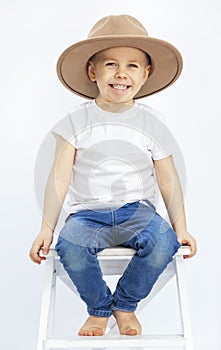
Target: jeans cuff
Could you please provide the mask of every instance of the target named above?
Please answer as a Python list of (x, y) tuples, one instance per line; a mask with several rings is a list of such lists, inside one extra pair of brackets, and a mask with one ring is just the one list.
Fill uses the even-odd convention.
[(133, 312), (135, 311), (137, 307), (137, 303), (130, 303), (130, 305), (117, 301), (113, 303), (111, 307), (112, 310), (117, 310), (127, 312)]
[(112, 315), (112, 311), (111, 309), (109, 310), (104, 310), (94, 309), (88, 308), (87, 310), (89, 315), (91, 316), (104, 317), (110, 317)]

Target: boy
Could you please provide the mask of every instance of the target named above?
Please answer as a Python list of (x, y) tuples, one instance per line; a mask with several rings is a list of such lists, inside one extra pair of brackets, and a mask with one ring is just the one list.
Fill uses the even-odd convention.
[[(135, 18), (125, 15), (106, 17), (97, 22), (92, 29), (87, 40), (78, 43), (65, 50), (58, 62), (58, 75), (63, 84), (74, 93), (94, 100), (81, 105), (72, 113), (54, 127), (52, 131), (57, 140), (55, 157), (46, 188), (42, 227), (31, 248), (30, 258), (39, 265), (44, 258), (39, 255), (40, 250), (47, 254), (53, 239), (53, 233), (64, 201), (69, 188), (69, 205), (66, 222), (60, 233), (56, 247), (61, 262), (76, 286), (81, 297), (86, 303), (89, 316), (85, 323), (80, 329), (78, 334), (82, 336), (97, 336), (104, 335), (109, 317), (113, 314), (116, 319), (121, 335), (141, 335), (141, 326), (135, 314), (137, 303), (148, 295), (157, 279), (172, 259), (181, 244), (189, 244), (191, 251), (190, 257), (196, 253), (196, 241), (187, 231), (181, 186), (173, 160), (176, 145), (170, 133), (149, 107), (139, 104), (134, 100), (159, 91), (173, 83), (181, 73), (182, 61), (180, 54), (172, 45), (162, 40), (150, 38), (145, 29)], [(113, 295), (103, 279), (97, 257), (97, 253), (106, 247), (118, 245), (133, 248), (136, 252), (117, 285)], [(155, 210), (156, 198), (156, 178), (171, 222), (172, 228)]]

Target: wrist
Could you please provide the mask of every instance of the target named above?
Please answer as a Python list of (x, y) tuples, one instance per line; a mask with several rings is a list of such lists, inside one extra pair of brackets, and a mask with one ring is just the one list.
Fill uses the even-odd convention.
[(177, 219), (172, 225), (173, 228), (176, 233), (187, 232), (187, 227), (185, 218), (184, 216), (182, 217)]
[(50, 236), (53, 236), (54, 230), (53, 228), (48, 225), (46, 221), (43, 220), (41, 227), (41, 231), (44, 231), (44, 233)]

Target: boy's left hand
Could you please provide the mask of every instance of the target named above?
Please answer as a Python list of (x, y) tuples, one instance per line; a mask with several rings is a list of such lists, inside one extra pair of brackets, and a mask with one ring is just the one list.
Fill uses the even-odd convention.
[(196, 254), (197, 250), (197, 246), (195, 238), (186, 230), (185, 231), (179, 232), (177, 232), (177, 238), (180, 244), (182, 245), (186, 245), (190, 247), (190, 254), (184, 256), (185, 260), (186, 258), (190, 258), (192, 257)]

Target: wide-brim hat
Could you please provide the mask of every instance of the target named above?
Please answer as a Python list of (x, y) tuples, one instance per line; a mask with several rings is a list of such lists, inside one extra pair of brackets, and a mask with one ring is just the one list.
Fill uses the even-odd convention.
[(87, 39), (74, 44), (65, 50), (58, 59), (57, 68), (58, 77), (65, 87), (72, 91), (72, 92), (85, 98), (93, 99), (97, 97), (99, 92), (96, 83), (91, 81), (87, 74), (88, 62), (92, 56), (100, 51), (113, 47), (132, 47), (137, 48), (145, 52), (150, 56), (151, 62), (151, 71), (147, 80), (135, 97), (140, 98), (153, 94), (164, 89), (174, 83), (180, 75), (182, 68), (182, 57), (178, 50), (171, 44), (165, 41), (158, 39), (149, 36), (146, 30), (140, 22), (132, 16), (126, 15), (119, 15), (115, 16), (108, 16), (101, 19), (94, 25), (89, 34)]

